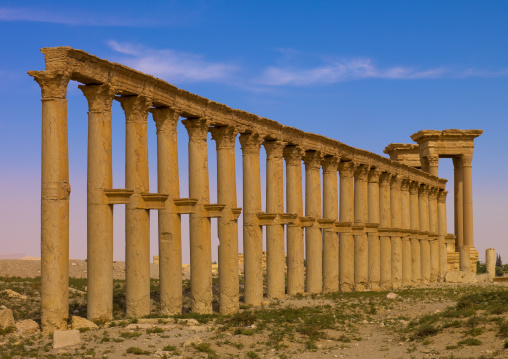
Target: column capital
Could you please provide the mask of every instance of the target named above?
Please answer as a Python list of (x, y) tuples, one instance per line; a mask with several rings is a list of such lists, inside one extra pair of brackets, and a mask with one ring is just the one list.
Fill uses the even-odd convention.
[(368, 175), (368, 182), (371, 183), (379, 183), (381, 172), (379, 169), (375, 168), (371, 168)]
[(43, 99), (66, 99), (67, 87), (69, 82), (71, 78), (70, 74), (65, 72), (47, 71), (29, 71), (28, 74), (34, 78), (41, 88), (41, 94)]
[(418, 195), (419, 191), (420, 183), (416, 181), (410, 181), (409, 186), (409, 191), (411, 195)]
[(283, 156), (283, 150), (287, 143), (282, 141), (276, 140), (266, 140), (262, 143), (265, 148), (267, 159), (278, 158), (282, 158)]
[(356, 180), (363, 181), (367, 181), (368, 179), (369, 171), (370, 167), (369, 165), (361, 164), (357, 166), (354, 172), (354, 176)]
[(434, 155), (428, 155), (427, 157), (428, 163), (430, 167), (439, 166), (439, 155)]
[(319, 170), (321, 169), (321, 163), (323, 156), (321, 152), (319, 151), (311, 150), (307, 150), (309, 151), (306, 151), (303, 159), (306, 167), (306, 169), (310, 169)]
[(189, 136), (189, 141), (206, 141), (210, 127), (210, 121), (206, 119), (196, 118), (188, 119), (182, 121), (188, 132)]
[(121, 96), (123, 97), (116, 98), (121, 104), (122, 109), (124, 110), (127, 122), (131, 122), (146, 121), (151, 104), (151, 100), (147, 97), (143, 96)]
[(472, 165), (471, 163), (473, 158), (473, 154), (472, 153), (470, 154), (463, 154), (462, 157), (462, 166), (465, 167), (472, 167)]
[(463, 168), (463, 164), (462, 157), (456, 156), (457, 157), (453, 157), (452, 159), (454, 167), (454, 170), (461, 170)]
[(382, 172), (384, 173), (381, 173), (379, 181), (380, 185), (380, 187), (390, 187), (391, 177), (393, 176), (392, 174), (387, 172)]
[(352, 178), (354, 174), (354, 171), (356, 166), (354, 162), (350, 161), (346, 162), (340, 162), (338, 168), (339, 173), (341, 179), (346, 178)]
[(393, 175), (390, 182), (390, 187), (391, 189), (400, 190), (401, 188), (402, 182), (402, 178), (398, 175)]
[(410, 182), (409, 178), (402, 178), (401, 187), (401, 191), (409, 191), (410, 183)]
[(82, 91), (84, 95), (87, 99), (89, 107), (89, 112), (107, 112), (111, 110), (112, 103), (115, 97), (115, 91), (110, 85), (104, 84), (106, 85), (79, 85), (78, 88)]
[(438, 202), (441, 203), (446, 203), (446, 199), (448, 192), (448, 191), (443, 190), (439, 190), (438, 195)]
[(260, 134), (254, 133), (242, 133), (239, 137), (239, 142), (240, 140), (241, 147), (243, 154), (255, 154), (259, 155), (261, 145), (263, 141), (263, 139)]
[(213, 139), (216, 143), (216, 150), (223, 149), (235, 149), (235, 142), (238, 135), (237, 129), (233, 126), (221, 126), (219, 127), (211, 127), (210, 130)]
[(301, 166), (301, 162), (305, 153), (305, 152), (302, 147), (298, 146), (286, 146), (283, 151), (283, 155), (287, 166)]
[(150, 111), (152, 114), (156, 127), (157, 133), (162, 132), (160, 133), (169, 132), (176, 132), (177, 125), (179, 120), (179, 113), (173, 109), (168, 107), (161, 107), (159, 108), (152, 108)]
[(430, 187), (429, 192), (429, 198), (432, 199), (437, 199), (438, 194), (439, 190), (439, 188), (434, 187)]
[(322, 161), (321, 164), (323, 168), (323, 173), (336, 173), (338, 170), (338, 166), (340, 161), (340, 157), (338, 156), (325, 156)]
[(428, 184), (421, 184), (419, 187), (419, 196), (424, 197), (422, 196), (427, 196), (429, 195), (430, 187)]

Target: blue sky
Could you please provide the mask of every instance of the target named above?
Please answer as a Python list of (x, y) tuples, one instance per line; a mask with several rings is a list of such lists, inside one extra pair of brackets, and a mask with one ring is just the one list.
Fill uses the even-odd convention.
[[(508, 175), (508, 41), (508, 1), (301, 1), (285, 2), (263, 1), (161, 1), (127, 2), (1, 1), (0, 6), (0, 101), (2, 109), (0, 119), (0, 189), (3, 201), (0, 207), (0, 254), (9, 252), (37, 256), (40, 250), (40, 89), (25, 71), (44, 69), (44, 60), (39, 48), (54, 46), (71, 46), (156, 76), (199, 95), (311, 132), (323, 134), (353, 146), (379, 153), (391, 142), (411, 142), (409, 135), (422, 129), (477, 128), (486, 130), (477, 140), (473, 165), (475, 220), (475, 243), (483, 258), (484, 248), (495, 247), (508, 262), (508, 244), (505, 239), (503, 223), (508, 215), (506, 179)], [(86, 101), (74, 82), (68, 90), (71, 199), (71, 257), (86, 258)], [(120, 105), (114, 103), (114, 183), (123, 188), (123, 125)], [(115, 209), (115, 259), (123, 258), (122, 227), (123, 208)], [(151, 191), (156, 192), (155, 127), (149, 122)], [(182, 196), (186, 193), (185, 130), (180, 125)], [(439, 176), (453, 180), (451, 160), (442, 159)], [(214, 143), (210, 141), (210, 173), (212, 202), (214, 197)], [(156, 212), (152, 216), (152, 254), (156, 254)], [(449, 200), (449, 218), (454, 214)], [(448, 231), (454, 232), (451, 220)], [(238, 169), (242, 165), (238, 154)]]

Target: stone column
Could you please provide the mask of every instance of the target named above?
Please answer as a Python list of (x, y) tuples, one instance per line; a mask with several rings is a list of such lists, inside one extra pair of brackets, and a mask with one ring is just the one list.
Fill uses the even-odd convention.
[[(354, 222), (358, 225), (365, 225), (368, 219), (368, 177), (370, 166), (364, 165), (359, 165), (354, 172)], [(367, 235), (365, 232), (354, 236), (354, 271), (355, 291), (363, 291), (367, 288), (368, 274), (368, 242)]]
[(43, 71), (30, 71), (29, 73), (41, 87), (42, 99), (42, 153), (41, 160), (41, 323), (43, 332), (52, 332), (56, 330), (66, 330), (69, 306), (68, 290), (69, 228), (69, 200), (70, 192), (68, 162), (67, 101), (66, 97), (67, 87), (70, 77), (66, 74)]
[(463, 227), (463, 245), (467, 248), (466, 252), (468, 258), (469, 266), (471, 266), (470, 259), (470, 250), (474, 248), (473, 231), (473, 208), (472, 185), (472, 168), (471, 164), (472, 160), (472, 154), (465, 154), (462, 156), (463, 172)]
[(463, 182), (463, 165), (461, 157), (453, 157), (454, 171), (454, 221), (456, 240), (456, 249), (458, 250), (464, 243), (464, 237), (463, 233), (464, 227), (463, 218), (464, 220), (463, 203), (464, 199), (463, 198), (464, 191)]
[(486, 271), (491, 280), (495, 277), (495, 250), (492, 248), (488, 248), (485, 253), (486, 261), (485, 259), (486, 267)]
[(391, 246), (391, 241), (390, 237), (387, 233), (391, 227), (390, 191), (390, 183), (392, 175), (385, 172), (380, 175), (380, 193), (379, 197), (380, 207), (380, 223), (379, 227), (380, 245), (380, 288), (383, 290), (388, 290), (392, 289), (392, 285)]
[[(337, 292), (339, 288), (339, 280), (338, 276), (339, 266), (339, 243), (337, 233), (331, 230), (324, 229), (323, 232), (323, 292)], [(327, 156), (322, 160), (323, 174), (323, 217), (327, 219), (338, 220), (338, 199), (337, 176), (338, 166), (340, 159), (336, 156)]]
[(313, 225), (305, 228), (306, 248), (306, 262), (307, 266), (306, 279), (306, 291), (309, 293), (317, 293), (322, 292), (322, 239), (321, 230), (317, 221), (321, 216), (321, 186), (320, 182), (321, 176), (321, 164), (322, 156), (319, 151), (307, 151), (304, 158), (306, 179), (305, 184), (305, 215), (316, 219)]
[[(304, 292), (305, 275), (304, 258), (304, 247), (303, 228), (296, 224), (287, 226), (287, 290), (289, 295), (299, 294)], [(283, 152), (286, 163), (286, 209), (287, 213), (296, 214), (297, 218), (303, 216), (302, 179), (302, 169), (301, 165), (304, 152), (302, 148), (298, 146), (286, 146)]]
[[(284, 225), (280, 224), (266, 226), (267, 271), (267, 295), (271, 298), (283, 298), (285, 294), (285, 268), (284, 263), (285, 259), (284, 244)], [(283, 171), (283, 150), (285, 146), (285, 142), (279, 141), (264, 141), (264, 146), (267, 154), (266, 163), (266, 212), (276, 214), (284, 213), (284, 194)]]
[(438, 280), (443, 283), (447, 270), (447, 253), (446, 242), (445, 238), (447, 234), (447, 226), (446, 203), (446, 198), (448, 191), (440, 190), (438, 194), (438, 236), (439, 258), (439, 272)]
[(392, 177), (390, 185), (391, 220), (392, 235), (391, 238), (391, 262), (392, 288), (396, 289), (401, 287), (402, 283), (402, 251), (401, 228), (402, 224), (401, 222), (402, 218), (401, 209), (401, 179), (398, 175)]
[(411, 218), (410, 211), (410, 199), (409, 186), (410, 182), (408, 178), (403, 178), (401, 185), (401, 212), (402, 216), (401, 221), (401, 227), (403, 231), (402, 244), (402, 286), (407, 287), (412, 285), (412, 250), (410, 234), (411, 227), (410, 218)]
[(434, 176), (438, 177), (439, 160), (439, 156), (437, 155), (429, 155), (427, 156), (429, 168), (429, 173)]
[(232, 126), (223, 126), (211, 128), (212, 138), (216, 141), (217, 159), (217, 202), (225, 205), (222, 212), (222, 216), (218, 218), (218, 234), (220, 243), (218, 248), (219, 284), (219, 310), (221, 314), (229, 314), (238, 312), (239, 308), (239, 280), (238, 257), (238, 224), (232, 209), (237, 207), (236, 177), (235, 154), (235, 141), (238, 134), (236, 129)]
[(419, 236), (419, 231), (420, 227), (419, 222), (419, 191), (420, 183), (411, 180), (409, 189), (410, 203), (410, 222), (411, 244), (411, 251), (412, 281), (413, 285), (421, 285), (421, 246)]
[(211, 223), (210, 219), (207, 215), (204, 205), (209, 203), (209, 184), (207, 138), (210, 126), (210, 122), (205, 119), (187, 119), (182, 122), (188, 131), (189, 137), (188, 149), (189, 157), (189, 197), (194, 198), (198, 200), (195, 206), (195, 211), (189, 215), (190, 231), (189, 230), (190, 248), (191, 300), (191, 305), (192, 311), (205, 314), (212, 312), (212, 281), (211, 258)]
[(260, 168), (260, 147), (263, 140), (259, 134), (247, 133), (240, 135), (239, 139), (241, 144), (243, 163), (243, 237), (244, 259), (244, 276), (245, 280), (244, 299), (245, 304), (250, 305), (257, 306), (261, 304), (263, 297), (263, 273), (262, 266), (263, 246), (262, 229), (259, 225), (257, 213), (261, 212), (261, 191)]
[[(368, 288), (375, 291), (379, 290), (380, 272), (380, 246), (379, 237), (377, 232), (368, 232)], [(371, 169), (368, 178), (368, 222), (374, 224), (379, 224), (379, 179), (381, 172), (377, 169)]]
[(104, 193), (104, 189), (112, 189), (112, 117), (111, 106), (116, 92), (107, 85), (80, 85), (79, 87), (87, 99), (89, 108), (88, 117), (88, 153), (87, 176), (87, 318), (92, 321), (99, 322), (106, 322), (113, 320), (113, 205), (109, 204), (107, 198)]
[[(352, 162), (340, 162), (338, 167), (340, 178), (340, 189), (339, 220), (342, 222), (354, 222), (354, 181), (353, 176), (355, 168), (355, 164)], [(353, 290), (354, 286), (354, 240), (352, 234), (348, 233), (339, 233), (339, 284), (341, 292), (349, 292)]]
[(430, 228), (429, 232), (433, 235), (429, 236), (430, 258), (430, 283), (436, 283), (438, 278), (439, 272), (439, 255), (438, 236), (438, 201), (437, 203), (438, 188), (432, 188), (429, 192), (429, 220)]
[(126, 149), (125, 182), (126, 188), (134, 191), (130, 198), (130, 203), (126, 204), (125, 210), (126, 270), (126, 317), (139, 318), (150, 314), (150, 243), (149, 210), (144, 209), (141, 193), (149, 192), (148, 155), (147, 118), (151, 102), (148, 98), (141, 96), (129, 96), (119, 98), (126, 117)]
[(429, 284), (430, 280), (430, 250), (428, 237), (429, 227), (429, 186), (424, 184), (420, 186), (419, 193), (419, 210), (420, 236), (421, 267), (421, 280), (422, 284)]
[(151, 110), (157, 129), (157, 159), (158, 193), (167, 193), (166, 208), (158, 210), (159, 258), (159, 279), (161, 310), (162, 315), (174, 315), (182, 312), (182, 263), (181, 240), (181, 216), (175, 211), (173, 199), (180, 198), (178, 157), (177, 126), (179, 119), (179, 114), (170, 108), (155, 108)]

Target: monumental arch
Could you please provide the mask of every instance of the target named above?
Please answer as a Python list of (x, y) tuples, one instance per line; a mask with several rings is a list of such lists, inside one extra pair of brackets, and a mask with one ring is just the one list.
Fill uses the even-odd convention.
[(390, 158), (413, 167), (418, 168), (433, 175), (438, 176), (439, 158), (452, 158), (454, 167), (454, 218), (455, 236), (454, 249), (450, 248), (448, 261), (454, 267), (454, 262), (458, 262), (460, 269), (475, 271), (475, 264), (478, 258), (478, 253), (474, 246), (473, 233), (472, 173), (472, 163), (474, 144), (474, 139), (482, 134), (484, 130), (468, 130), (448, 129), (443, 131), (431, 130), (422, 130), (410, 136), (418, 144), (402, 144), (392, 143), (385, 148), (384, 152), (390, 155)]
[[(267, 266), (267, 294), (271, 299), (302, 293), (374, 290), (424, 285), (443, 281), (447, 269), (446, 230), (446, 181), (433, 174), (326, 137), (302, 131), (195, 95), (151, 76), (68, 47), (42, 48), (46, 63), (46, 70), (28, 72), (40, 84), (42, 95), (41, 297), (43, 331), (48, 332), (67, 328), (68, 313), (69, 195), (66, 92), (69, 81), (77, 81), (88, 102), (88, 161), (87, 214), (88, 280), (87, 317), (95, 322), (112, 320), (113, 286), (113, 205), (126, 204), (125, 240), (126, 244), (126, 316), (141, 317), (150, 313), (149, 254), (149, 210), (158, 210), (161, 313), (171, 315), (182, 311), (181, 240), (189, 240), (191, 268), (191, 307), (194, 312), (207, 313), (212, 312), (211, 218), (218, 218), (219, 256), (219, 305), (221, 314), (239, 311), (238, 244), (240, 230), (243, 234), (244, 262), (244, 303), (257, 306), (263, 301), (263, 226), (266, 231)], [(113, 100), (119, 101), (125, 114), (126, 126), (125, 188), (112, 188), (111, 125)], [(181, 119), (188, 133), (189, 198), (180, 198), (179, 169), (176, 125)], [(147, 120), (151, 111), (157, 130), (157, 191), (150, 191), (148, 177)], [(207, 149), (207, 136), (210, 131), (217, 151), (218, 203), (210, 203)], [(237, 208), (235, 164), (235, 139), (239, 136), (242, 152), (243, 208)], [(262, 209), (260, 147), (266, 150), (266, 206)], [(189, 214), (190, 238), (181, 238), (181, 214)], [(243, 215), (243, 228), (238, 228), (237, 219)], [(286, 240), (287, 258), (283, 251)]]

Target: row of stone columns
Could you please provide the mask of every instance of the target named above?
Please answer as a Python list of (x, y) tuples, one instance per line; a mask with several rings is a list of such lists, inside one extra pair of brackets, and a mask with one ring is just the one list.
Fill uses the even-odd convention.
[[(242, 150), (243, 174), (243, 234), (245, 287), (244, 300), (246, 304), (259, 305), (263, 299), (262, 226), (266, 226), (267, 268), (267, 296), (281, 299), (286, 293), (285, 279), (284, 226), (287, 226), (287, 294), (388, 289), (436, 282), (443, 279), (446, 263), (444, 240), (446, 225), (445, 192), (369, 166), (294, 145), (261, 134), (244, 132), (239, 137)], [(235, 157), (235, 142), (239, 131), (233, 126), (211, 126), (209, 119), (188, 116), (182, 121), (189, 135), (189, 198), (180, 198), (178, 168), (177, 127), (181, 112), (169, 107), (154, 108), (146, 96), (118, 96), (126, 117), (125, 189), (112, 189), (111, 107), (116, 91), (108, 85), (82, 85), (81, 89), (88, 100), (89, 110), (87, 197), (88, 285), (88, 318), (95, 321), (111, 321), (113, 310), (113, 204), (125, 204), (126, 274), (126, 313), (129, 318), (150, 315), (150, 285), (149, 210), (158, 209), (161, 313), (169, 315), (179, 313), (182, 307), (181, 214), (190, 214), (191, 305), (194, 312), (207, 313), (212, 312), (211, 218), (218, 218), (219, 246), (219, 305), (221, 313), (235, 313), (239, 306), (238, 239)], [(42, 325), (48, 330), (66, 328), (68, 304), (68, 202), (70, 190), (68, 179), (66, 91), (69, 76), (35, 71), (34, 76), (41, 86), (43, 98), (42, 185)], [(158, 193), (149, 193), (147, 118), (151, 110), (157, 130)], [(207, 138), (209, 131), (216, 143), (218, 204), (210, 204)], [(266, 214), (261, 209), (260, 146), (266, 149)], [(286, 213), (284, 213), (284, 158), (286, 174)], [(305, 166), (305, 193), (302, 187), (302, 160)]]

